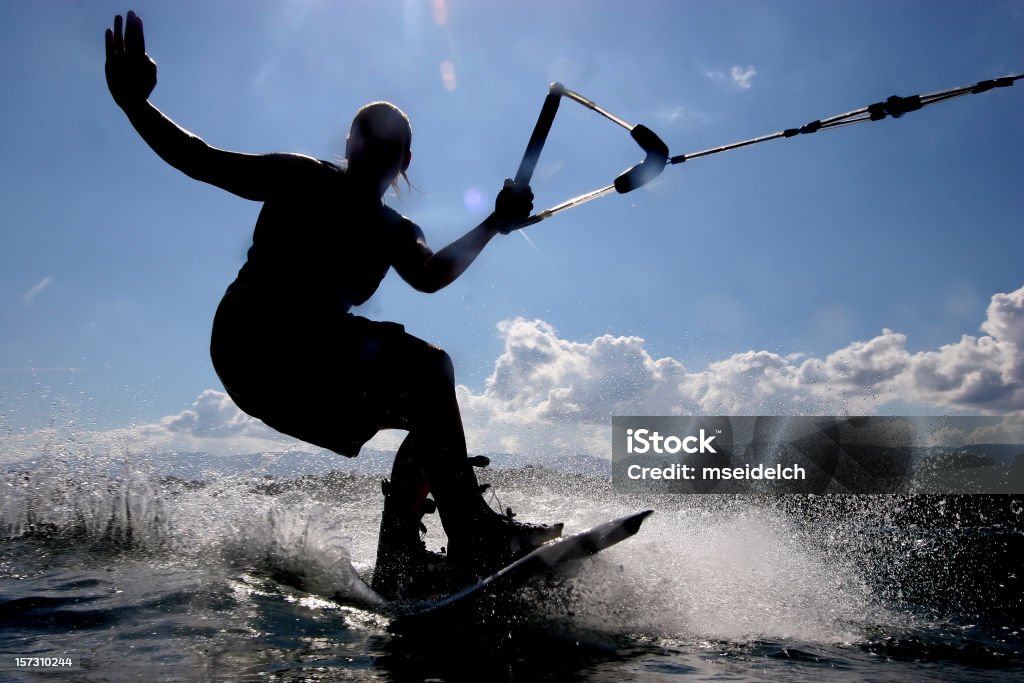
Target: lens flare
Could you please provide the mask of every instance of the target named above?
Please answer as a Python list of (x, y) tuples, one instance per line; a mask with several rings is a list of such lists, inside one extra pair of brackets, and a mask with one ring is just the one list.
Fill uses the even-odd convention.
[(433, 6), (432, 4), (434, 22), (440, 27), (446, 26), (448, 19), (448, 12), (445, 0), (433, 0)]
[(464, 194), (464, 204), (467, 210), (474, 214), (480, 212), (484, 205), (483, 196), (479, 189), (475, 187), (469, 187)]
[(440, 71), (443, 85), (445, 89), (450, 92), (456, 90), (456, 82), (455, 69), (453, 64), (450, 60), (446, 60), (440, 64)]

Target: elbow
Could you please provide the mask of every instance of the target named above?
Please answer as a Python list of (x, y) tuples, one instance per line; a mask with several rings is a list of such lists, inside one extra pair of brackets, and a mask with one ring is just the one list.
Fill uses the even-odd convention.
[(414, 288), (421, 293), (432, 294), (439, 291), (449, 284), (448, 282), (434, 281), (424, 281), (414, 285)]
[(428, 274), (411, 283), (417, 291), (428, 294), (433, 294), (443, 289), (453, 282), (454, 278), (450, 277), (446, 272), (442, 274)]
[(429, 294), (435, 293), (446, 287), (454, 281), (455, 277), (450, 268), (444, 267), (440, 267), (438, 262), (432, 260), (427, 262), (421, 272), (419, 277), (412, 283), (414, 288), (418, 291)]

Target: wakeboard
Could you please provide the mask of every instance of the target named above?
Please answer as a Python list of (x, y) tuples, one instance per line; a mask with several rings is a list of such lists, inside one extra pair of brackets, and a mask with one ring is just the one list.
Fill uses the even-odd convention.
[(576, 534), (550, 541), (488, 576), (451, 594), (404, 605), (398, 618), (406, 624), (428, 618), (440, 616), (454, 611), (473, 602), (476, 598), (488, 592), (508, 589), (520, 585), (532, 577), (549, 571), (571, 561), (593, 555), (630, 537), (638, 532), (643, 522), (653, 511), (646, 510), (608, 521)]

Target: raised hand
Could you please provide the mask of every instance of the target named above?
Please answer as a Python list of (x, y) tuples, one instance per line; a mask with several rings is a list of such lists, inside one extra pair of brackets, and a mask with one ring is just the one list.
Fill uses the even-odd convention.
[(105, 71), (108, 87), (116, 103), (123, 108), (145, 102), (156, 85), (156, 63), (146, 54), (142, 20), (133, 11), (129, 11), (122, 31), (122, 16), (115, 16), (113, 29), (108, 28), (105, 32), (106, 60)]

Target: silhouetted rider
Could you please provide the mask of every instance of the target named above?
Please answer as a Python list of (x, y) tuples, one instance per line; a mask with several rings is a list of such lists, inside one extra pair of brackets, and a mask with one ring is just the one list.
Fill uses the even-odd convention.
[[(450, 357), (442, 350), (406, 333), (400, 324), (372, 321), (349, 312), (369, 299), (391, 267), (419, 292), (436, 292), (459, 277), (494, 236), (515, 229), (532, 211), (532, 191), (507, 181), (497, 198), (495, 211), (480, 224), (438, 252), (431, 251), (419, 227), (383, 203), (384, 194), (411, 162), (411, 127), (407, 116), (393, 104), (377, 101), (361, 108), (352, 122), (343, 166), (297, 154), (244, 154), (215, 148), (177, 125), (147, 100), (156, 83), (156, 65), (145, 52), (142, 20), (130, 11), (124, 23), (119, 15), (106, 33), (106, 79), (112, 96), (146, 143), (165, 161), (188, 176), (263, 204), (247, 259), (218, 307), (211, 342), (212, 362), (228, 393), (242, 410), (282, 432), (352, 458), (381, 428), (409, 430), (396, 455), (387, 492), (373, 586), (391, 596), (428, 591), (439, 567), (449, 561), (471, 566), (503, 562), (561, 534), (561, 525), (523, 524), (491, 510), (483, 499), (467, 453)], [(447, 559), (426, 550), (418, 532), (427, 491), (433, 494), (448, 541)]]

